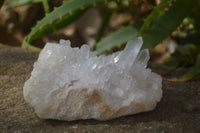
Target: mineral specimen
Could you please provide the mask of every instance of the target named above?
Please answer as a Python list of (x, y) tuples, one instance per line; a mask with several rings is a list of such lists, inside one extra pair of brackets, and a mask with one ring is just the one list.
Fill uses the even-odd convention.
[(34, 66), (30, 79), (24, 84), (23, 92), (25, 100), (33, 106), (37, 115), (41, 118), (50, 119), (66, 120), (69, 121), (80, 119), (91, 119), (106, 120), (126, 115), (153, 110), (162, 97), (162, 80), (160, 76), (152, 72), (146, 66), (149, 59), (149, 53), (147, 49), (140, 51), (142, 44), (142, 38), (139, 37), (127, 43), (126, 47), (123, 51), (114, 53), (112, 55), (104, 56), (106, 55), (97, 56), (95, 52), (90, 52), (89, 45), (84, 45), (80, 48), (71, 48), (70, 41), (60, 40), (60, 44), (47, 43)]

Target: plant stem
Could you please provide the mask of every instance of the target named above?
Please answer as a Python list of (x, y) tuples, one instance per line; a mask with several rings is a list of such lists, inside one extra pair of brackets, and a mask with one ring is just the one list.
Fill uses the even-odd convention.
[(43, 6), (46, 14), (50, 12), (49, 0), (42, 0)]
[(21, 47), (24, 49), (25, 49), (35, 52), (39, 53), (41, 50), (40, 48), (33, 46), (26, 42), (26, 38), (25, 38)]

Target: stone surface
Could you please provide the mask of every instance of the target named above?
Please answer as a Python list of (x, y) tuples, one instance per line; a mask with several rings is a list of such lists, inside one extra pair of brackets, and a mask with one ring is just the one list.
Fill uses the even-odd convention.
[(25, 83), (23, 92), (25, 100), (33, 106), (37, 115), (41, 118), (50, 119), (66, 120), (68, 121), (82, 119), (91, 119), (106, 120), (126, 115), (128, 115), (146, 111), (150, 111), (154, 109), (156, 105), (160, 100), (162, 96), (161, 84), (162, 80), (160, 76), (154, 73), (149, 69), (145, 68), (149, 59), (149, 55), (148, 50), (139, 51), (142, 45), (142, 38), (137, 38), (127, 43), (127, 44), (123, 51), (118, 52), (108, 56), (103, 55), (97, 57), (95, 52), (90, 52), (89, 45), (84, 45), (80, 48), (71, 48), (69, 41), (61, 40), (59, 45), (52, 43), (47, 43), (34, 66), (30, 79)]
[[(169, 133), (200, 133), (200, 95), (198, 95), (200, 91), (200, 76), (188, 82), (169, 82), (164, 80), (162, 84), (163, 93), (163, 97), (154, 110), (149, 112), (140, 113), (135, 115), (131, 115), (107, 121), (87, 120), (81, 120), (69, 122), (65, 121), (49, 120), (45, 120), (38, 118), (34, 112), (34, 109), (25, 102), (23, 96), (23, 87), (24, 83), (30, 76), (33, 65), (37, 58), (37, 54), (17, 48), (10, 48), (0, 45), (0, 132), (5, 133), (50, 133), (54, 132), (59, 133), (102, 133), (130, 133), (134, 132), (139, 133), (162, 133), (160, 132)], [(180, 69), (170, 72), (171, 68), (161, 65), (149, 63), (152, 70), (166, 77), (171, 78), (183, 75), (186, 69)], [(164, 73), (168, 72), (167, 75)]]

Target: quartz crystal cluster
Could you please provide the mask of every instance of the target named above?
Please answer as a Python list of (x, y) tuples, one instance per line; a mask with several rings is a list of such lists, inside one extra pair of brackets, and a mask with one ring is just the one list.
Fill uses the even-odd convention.
[(23, 90), (25, 100), (33, 106), (37, 115), (41, 118), (50, 119), (66, 120), (68, 121), (80, 119), (91, 119), (106, 120), (126, 115), (153, 110), (162, 97), (162, 80), (160, 76), (152, 72), (146, 66), (149, 59), (149, 54), (148, 49), (140, 50), (143, 42), (140, 37), (128, 42), (124, 50), (107, 56), (103, 55), (97, 57), (96, 52), (90, 52), (90, 49), (88, 45), (84, 45), (80, 48), (72, 48), (70, 45), (70, 41), (60, 40), (60, 44), (47, 43), (41, 53), (38, 59), (34, 64), (34, 68), (31, 74), (30, 79), (26, 81)]

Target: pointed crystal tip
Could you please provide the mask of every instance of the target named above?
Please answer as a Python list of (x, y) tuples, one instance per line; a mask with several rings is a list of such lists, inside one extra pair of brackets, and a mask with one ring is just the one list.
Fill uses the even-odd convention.
[(59, 43), (62, 45), (64, 45), (71, 46), (71, 42), (68, 40), (60, 39)]
[(120, 54), (118, 58), (119, 58), (118, 60), (118, 64), (122, 67), (128, 69), (130, 69), (133, 64), (134, 64), (135, 60), (139, 53), (143, 43), (142, 37), (139, 37), (135, 39), (130, 41), (127, 43), (125, 48)]

